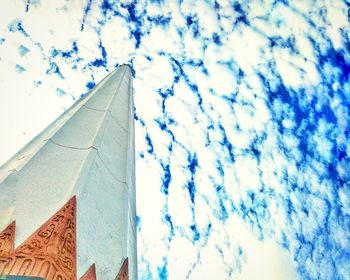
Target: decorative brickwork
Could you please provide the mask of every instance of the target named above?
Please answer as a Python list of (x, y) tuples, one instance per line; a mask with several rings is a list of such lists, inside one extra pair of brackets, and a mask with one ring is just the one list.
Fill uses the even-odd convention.
[(123, 263), (121, 268), (115, 280), (129, 280), (128, 269), (128, 258), (126, 258)]
[(17, 248), (14, 252), (0, 255), (0, 275), (40, 276), (47, 280), (76, 280), (76, 274), (76, 198), (74, 197), (51, 218), (35, 232), (21, 245)]
[(15, 221), (14, 221), (9, 225), (1, 232), (0, 233), (0, 256), (2, 256), (10, 254), (14, 252), (14, 248), (15, 230)]
[(91, 265), (87, 272), (79, 279), (81, 280), (96, 280), (96, 275), (95, 264)]
[[(25, 241), (18, 248), (14, 249), (15, 229), (15, 222), (13, 222), (4, 230), (0, 234), (0, 279), (12, 279), (16, 276), (34, 276), (43, 278), (28, 278), (32, 279), (59, 280), (77, 280), (76, 269), (76, 198), (74, 196), (54, 215), (46, 222)], [(128, 280), (128, 259), (125, 259), (119, 272), (115, 280)], [(96, 280), (96, 274), (95, 263), (88, 270), (79, 280)], [(13, 275), (6, 278), (6, 275)]]

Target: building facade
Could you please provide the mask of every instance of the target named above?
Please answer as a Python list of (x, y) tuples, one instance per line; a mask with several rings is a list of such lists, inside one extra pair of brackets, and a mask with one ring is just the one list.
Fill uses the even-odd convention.
[[(106, 77), (88, 94), (63, 114), (5, 164), (0, 168), (0, 232), (3, 230), (0, 236), (0, 275), (17, 275), (39, 277), (46, 279), (92, 279), (92, 275), (96, 274), (97, 279), (137, 279), (136, 228), (134, 135), (132, 85), (131, 71), (128, 66), (123, 65)], [(54, 268), (61, 274), (55, 276)]]

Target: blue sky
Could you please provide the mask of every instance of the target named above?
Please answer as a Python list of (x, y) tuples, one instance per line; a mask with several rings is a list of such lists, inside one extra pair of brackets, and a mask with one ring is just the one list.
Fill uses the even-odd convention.
[(1, 2), (0, 39), (0, 122), (1, 140), (0, 163), (5, 161), (109, 73), (124, 62), (130, 64), (134, 74), (137, 181), (139, 279), (311, 279), (350, 279), (350, 146), (349, 141), (350, 125), (349, 108), (350, 100), (349, 3), (345, 1), (227, 1), (92, 1), (42, 1), (38, 0), (18, 1), (5, 0)]

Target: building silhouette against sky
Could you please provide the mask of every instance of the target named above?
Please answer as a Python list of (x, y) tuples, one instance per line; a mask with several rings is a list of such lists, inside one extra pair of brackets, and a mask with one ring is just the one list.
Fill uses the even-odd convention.
[(131, 72), (129, 66), (123, 65), (106, 77), (88, 94), (63, 114), (5, 164), (0, 168), (0, 275), (15, 275), (40, 276), (47, 280), (52, 279), (94, 279), (95, 270), (97, 279), (137, 279), (135, 183), (133, 104)]

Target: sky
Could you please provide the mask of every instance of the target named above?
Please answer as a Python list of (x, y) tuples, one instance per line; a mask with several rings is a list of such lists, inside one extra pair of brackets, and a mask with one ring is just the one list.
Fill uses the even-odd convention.
[(135, 107), (138, 255), (139, 279), (350, 279), (350, 77), (349, 1), (278, 0), (270, 1), (189, 0), (117, 1), (107, 0), (23, 1), (1, 0), (0, 16), (0, 165), (4, 162), (118, 66), (124, 63), (132, 66)]

